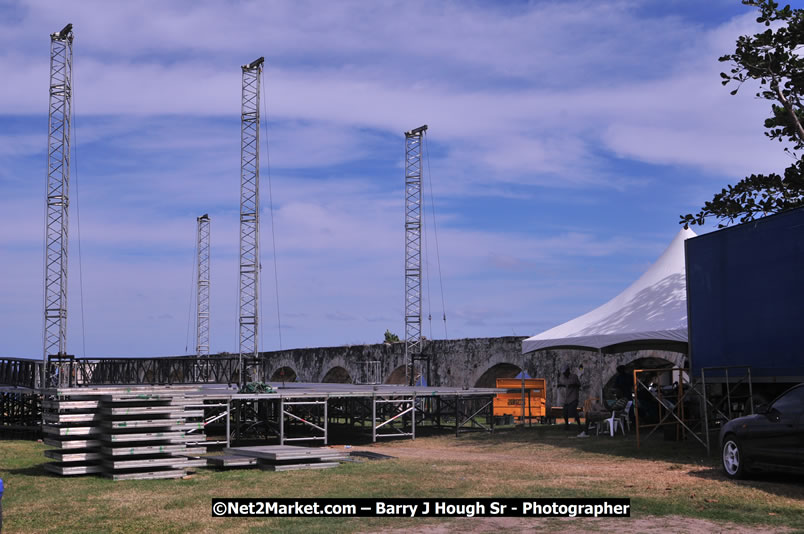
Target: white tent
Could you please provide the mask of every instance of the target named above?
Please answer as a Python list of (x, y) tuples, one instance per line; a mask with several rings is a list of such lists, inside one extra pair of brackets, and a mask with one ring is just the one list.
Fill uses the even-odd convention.
[(662, 349), (686, 352), (688, 339), (684, 239), (696, 236), (692, 230), (682, 229), (659, 258), (639, 279), (617, 296), (601, 306), (585, 314), (523, 341), (522, 353), (553, 348), (575, 348), (608, 352), (645, 349)]

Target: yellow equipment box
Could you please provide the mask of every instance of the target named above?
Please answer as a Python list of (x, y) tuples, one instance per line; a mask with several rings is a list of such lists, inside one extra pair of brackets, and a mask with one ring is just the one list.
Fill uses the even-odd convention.
[[(495, 387), (508, 390), (504, 393), (498, 393), (495, 397), (493, 403), (493, 412), (495, 416), (511, 415), (517, 418), (522, 418), (522, 378), (497, 378)], [(525, 418), (546, 417), (546, 380), (541, 378), (525, 379)]]

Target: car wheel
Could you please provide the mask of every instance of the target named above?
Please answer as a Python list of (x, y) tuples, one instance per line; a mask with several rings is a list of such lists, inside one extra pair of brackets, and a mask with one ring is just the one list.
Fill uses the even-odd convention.
[(744, 478), (747, 474), (747, 470), (745, 466), (746, 460), (744, 456), (742, 448), (735, 435), (728, 435), (724, 440), (722, 448), (722, 465), (725, 472), (728, 477), (734, 479)]

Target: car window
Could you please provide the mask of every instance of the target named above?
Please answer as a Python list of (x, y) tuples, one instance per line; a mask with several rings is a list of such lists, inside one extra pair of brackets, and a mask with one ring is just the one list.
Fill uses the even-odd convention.
[(773, 403), (773, 409), (778, 410), (781, 414), (790, 415), (804, 412), (804, 387), (798, 387), (789, 391), (779, 398)]

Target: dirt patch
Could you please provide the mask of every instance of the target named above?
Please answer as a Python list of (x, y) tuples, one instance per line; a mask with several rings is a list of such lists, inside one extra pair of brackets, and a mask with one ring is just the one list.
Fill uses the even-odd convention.
[[(629, 534), (633, 533), (646, 534), (663, 534), (669, 531), (679, 534), (771, 534), (788, 532), (791, 530), (777, 527), (767, 528), (672, 516), (614, 519), (593, 519), (581, 518), (573, 519), (481, 518), (461, 518), (442, 523), (394, 529), (382, 529), (383, 534), (446, 534), (454, 532), (461, 532), (474, 534), (508, 532), (526, 533), (535, 532), (560, 532), (564, 534), (582, 534), (591, 532)], [(380, 531), (363, 531), (367, 533)]]
[[(674, 445), (658, 444), (671, 450), (668, 454), (653, 454), (645, 449), (639, 450), (627, 440), (578, 440), (559, 432), (548, 432), (540, 435), (511, 434), (505, 438), (480, 438), (468, 439), (442, 438), (378, 443), (364, 448), (396, 457), (402, 471), (407, 466), (425, 467), (435, 480), (422, 480), (422, 486), (431, 488), (430, 497), (470, 496), (475, 497), (552, 497), (575, 496), (596, 497), (613, 496), (631, 498), (636, 507), (631, 518), (569, 519), (513, 518), (464, 518), (423, 521), (411, 520), (386, 532), (440, 533), (463, 531), (471, 533), (498, 532), (559, 532), (563, 534), (589, 532), (663, 533), (668, 531), (691, 534), (790, 532), (788, 526), (800, 510), (804, 513), (804, 485), (790, 480), (769, 477), (746, 481), (728, 480), (713, 459), (694, 448), (689, 453)], [(739, 523), (733, 523), (737, 509), (742, 513)], [(487, 484), (487, 480), (497, 480), (497, 485)], [(750, 508), (750, 520), (744, 512)]]

